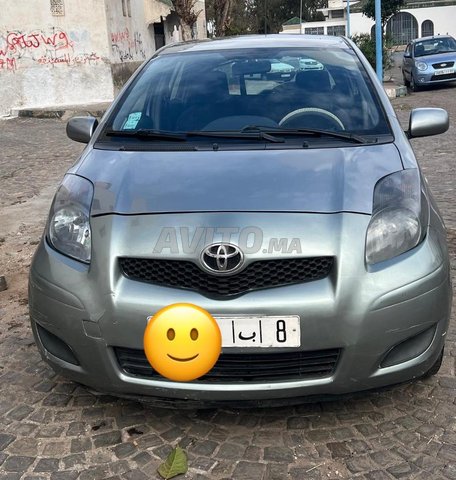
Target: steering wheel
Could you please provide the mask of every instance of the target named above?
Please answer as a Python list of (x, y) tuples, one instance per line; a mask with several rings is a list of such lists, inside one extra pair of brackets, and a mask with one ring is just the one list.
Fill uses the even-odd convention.
[(280, 120), (279, 125), (285, 127), (293, 121), (299, 118), (307, 115), (323, 117), (324, 119), (329, 120), (335, 124), (339, 129), (346, 130), (341, 120), (334, 114), (324, 109), (313, 107), (307, 107), (303, 108), (297, 109), (289, 113)]

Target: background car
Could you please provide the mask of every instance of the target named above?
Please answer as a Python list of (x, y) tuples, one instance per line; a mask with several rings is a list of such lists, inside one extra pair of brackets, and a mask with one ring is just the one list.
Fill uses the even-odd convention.
[(416, 39), (407, 45), (403, 58), (402, 69), (404, 84), (410, 87), (412, 91), (416, 91), (420, 88), (426, 86), (456, 81), (456, 40), (450, 36), (437, 36), (435, 37), (425, 37)]
[(314, 59), (310, 58), (300, 58), (299, 61), (299, 69), (302, 70), (323, 70), (324, 66), (319, 62)]
[[(95, 390), (129, 397), (205, 403), (233, 401), (299, 403), (303, 397), (335, 395), (389, 385), (436, 373), (442, 361), (452, 302), (449, 262), (444, 225), (408, 139), (444, 133), (450, 124), (445, 110), (430, 108), (412, 110), (407, 132), (403, 131), (381, 84), (366, 59), (348, 38), (298, 35), (262, 35), (169, 45), (160, 50), (135, 73), (99, 124), (95, 117), (76, 117), (67, 122), (68, 137), (87, 144), (78, 161), (67, 172), (52, 202), (45, 233), (31, 264), (29, 294), (31, 324), (41, 355), (56, 371)], [(183, 382), (166, 379), (150, 365), (144, 349), (144, 336), (151, 315), (175, 303), (194, 304), (212, 314), (221, 330), (222, 352), (214, 367), (199, 379)], [(260, 79), (273, 65), (290, 58), (315, 58), (325, 69), (299, 71), (286, 83)], [(156, 341), (165, 347), (177, 337), (172, 325)], [(186, 362), (205, 351), (191, 352), (183, 356)], [(185, 317), (180, 322), (190, 328), (193, 319)], [(245, 78), (254, 76), (249, 89)]]

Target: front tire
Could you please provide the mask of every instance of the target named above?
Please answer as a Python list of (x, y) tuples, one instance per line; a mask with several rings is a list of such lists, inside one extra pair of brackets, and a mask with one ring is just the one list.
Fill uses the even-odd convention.
[(403, 71), (402, 70), (403, 82), (406, 87), (409, 87), (410, 86), (410, 82), (406, 79), (405, 72)]
[(444, 353), (444, 349), (443, 347), (439, 356), (435, 362), (431, 367), (422, 377), (423, 379), (428, 378), (437, 374), (442, 364)]
[(421, 88), (417, 85), (413, 76), (413, 74), (411, 74), (410, 87), (410, 89), (414, 92), (418, 92), (420, 89)]

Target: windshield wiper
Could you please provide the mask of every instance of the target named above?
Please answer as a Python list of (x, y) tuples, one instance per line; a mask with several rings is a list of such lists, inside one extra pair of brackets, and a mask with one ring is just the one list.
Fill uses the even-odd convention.
[(140, 129), (131, 131), (123, 130), (106, 130), (106, 136), (125, 137), (144, 139), (155, 139), (159, 140), (180, 141), (186, 141), (186, 134), (173, 133), (164, 131), (148, 129)]
[(286, 141), (282, 138), (280, 138), (261, 130), (253, 131), (244, 131), (244, 129), (238, 131), (189, 131), (184, 133), (189, 137), (193, 136), (204, 137), (225, 138), (240, 139), (245, 139), (264, 140), (273, 143), (283, 143)]
[(199, 131), (177, 132), (176, 133), (157, 130), (141, 129), (131, 131), (123, 130), (108, 130), (106, 133), (107, 136), (130, 137), (130, 138), (151, 139), (177, 141), (186, 141), (188, 137), (203, 137), (220, 138), (243, 139), (248, 139), (261, 140), (276, 143), (283, 143), (285, 140), (261, 131), (252, 132), (234, 131)]
[(320, 137), (324, 136), (346, 140), (356, 143), (364, 144), (367, 143), (374, 143), (375, 140), (371, 140), (362, 136), (346, 132), (337, 132), (328, 130), (312, 129), (289, 129), (278, 127), (264, 127), (252, 125), (243, 128), (242, 131), (248, 132), (251, 131), (259, 131), (265, 133), (278, 133), (285, 136), (290, 135), (294, 136), (309, 135)]

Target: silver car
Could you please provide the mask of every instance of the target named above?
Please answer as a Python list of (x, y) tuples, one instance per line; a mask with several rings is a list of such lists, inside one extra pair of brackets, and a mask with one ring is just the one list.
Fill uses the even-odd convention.
[(439, 36), (435, 37), (424, 37), (413, 40), (406, 48), (403, 58), (402, 69), (404, 84), (414, 91), (418, 91), (421, 87), (451, 82), (456, 81), (456, 40), (450, 36)]
[[(444, 110), (429, 108), (412, 110), (408, 132), (403, 131), (379, 81), (360, 51), (346, 38), (297, 35), (255, 36), (176, 44), (160, 49), (130, 80), (99, 124), (93, 117), (71, 118), (66, 129), (70, 138), (88, 145), (64, 178), (55, 196), (44, 235), (31, 265), (29, 302), (32, 328), (41, 355), (56, 371), (97, 391), (164, 402), (209, 404), (224, 401), (243, 401), (259, 404), (303, 401), (302, 397), (334, 395), (385, 386), (436, 373), (441, 364), (452, 296), (444, 225), (408, 139), (446, 132), (449, 118)], [(148, 319), (163, 307), (180, 302), (201, 306), (217, 320), (222, 334), (222, 352), (215, 366), (204, 377), (181, 383), (163, 378), (149, 365), (142, 346)], [(266, 88), (261, 77), (270, 71), (272, 59), (313, 57), (324, 69), (298, 71), (292, 81)], [(246, 76), (255, 78), (246, 90)]]

